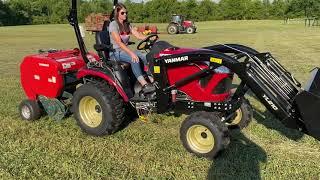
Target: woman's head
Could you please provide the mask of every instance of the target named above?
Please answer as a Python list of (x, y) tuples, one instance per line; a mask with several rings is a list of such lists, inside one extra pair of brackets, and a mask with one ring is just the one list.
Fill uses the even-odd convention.
[(116, 3), (115, 10), (115, 14), (116, 20), (120, 21), (124, 21), (128, 19), (127, 18), (128, 13), (127, 9), (124, 4), (120, 3), (118, 3), (117, 5)]
[[(121, 3), (117, 3), (119, 4), (116, 4), (114, 13), (115, 15), (115, 20), (119, 25), (120, 29), (122, 32), (126, 32), (128, 33), (130, 32), (128, 18), (128, 13), (127, 9), (125, 5)], [(121, 23), (122, 22), (124, 23)]]

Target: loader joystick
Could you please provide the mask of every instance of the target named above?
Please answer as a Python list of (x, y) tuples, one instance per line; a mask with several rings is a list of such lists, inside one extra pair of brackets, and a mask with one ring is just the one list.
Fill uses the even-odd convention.
[(151, 35), (146, 38), (139, 43), (137, 47), (138, 50), (143, 50), (150, 49), (153, 45), (159, 38), (158, 35), (154, 34), (152, 35)]

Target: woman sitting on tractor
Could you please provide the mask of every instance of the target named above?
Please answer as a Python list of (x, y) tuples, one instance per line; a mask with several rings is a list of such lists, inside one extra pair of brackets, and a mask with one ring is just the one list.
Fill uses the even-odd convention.
[(133, 51), (128, 48), (128, 43), (130, 38), (130, 34), (132, 34), (138, 39), (142, 40), (147, 37), (139, 33), (136, 29), (132, 27), (128, 21), (128, 12), (124, 4), (119, 3), (115, 6), (114, 15), (114, 21), (111, 22), (109, 26), (110, 42), (113, 46), (114, 52), (110, 52), (110, 58), (117, 61), (121, 61), (126, 62), (131, 64), (131, 68), (135, 76), (139, 82), (142, 86), (142, 91), (145, 93), (155, 92), (155, 88), (153, 84), (154, 79), (152, 78), (151, 73), (147, 72), (149, 79), (151, 83), (148, 83), (146, 79), (144, 78), (142, 70), (140, 64), (140, 59), (146, 67), (147, 63), (146, 54), (144, 54), (139, 51)]

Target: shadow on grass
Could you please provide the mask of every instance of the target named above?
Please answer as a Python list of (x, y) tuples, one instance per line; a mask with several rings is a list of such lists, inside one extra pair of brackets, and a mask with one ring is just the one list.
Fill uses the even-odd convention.
[[(266, 128), (275, 130), (279, 132), (283, 135), (292, 140), (294, 140), (296, 141), (302, 138), (304, 134), (298, 131), (299, 130), (292, 129), (285, 127), (285, 125), (281, 123), (281, 120), (277, 119), (274, 115), (267, 110), (266, 110), (263, 112), (260, 111), (254, 108), (253, 109), (253, 116), (256, 121), (260, 124), (264, 125)], [(246, 94), (249, 96), (250, 96), (260, 102), (261, 102), (250, 89)]]
[(132, 122), (136, 121), (139, 117), (136, 111), (132, 106), (128, 104), (127, 106), (126, 104), (125, 111), (125, 119), (117, 131), (118, 132), (123, 130), (129, 126)]
[(209, 170), (207, 179), (261, 179), (260, 164), (262, 162), (267, 162), (267, 156), (265, 151), (259, 146), (246, 137), (239, 130), (235, 130), (231, 132), (231, 142), (227, 149), (220, 154), (213, 162)]
[(253, 112), (253, 117), (255, 118), (258, 123), (263, 125), (269, 129), (271, 129), (275, 130), (279, 132), (283, 135), (292, 140), (294, 140), (296, 141), (302, 138), (304, 134), (303, 133), (298, 131), (298, 130), (288, 128), (280, 122), (280, 120), (274, 117), (270, 112), (266, 110), (267, 111), (262, 112), (258, 110), (254, 109)]

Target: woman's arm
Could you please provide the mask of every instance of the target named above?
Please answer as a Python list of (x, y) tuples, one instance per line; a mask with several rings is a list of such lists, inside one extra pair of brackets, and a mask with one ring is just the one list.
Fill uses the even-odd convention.
[(133, 28), (132, 27), (131, 32), (137, 39), (144, 40), (147, 36), (144, 35), (137, 31), (137, 28)]
[(111, 35), (113, 39), (121, 49), (125, 51), (125, 52), (131, 56), (133, 62), (139, 62), (139, 59), (137, 55), (133, 52), (122, 42), (120, 37), (118, 33), (116, 32), (111, 32)]

